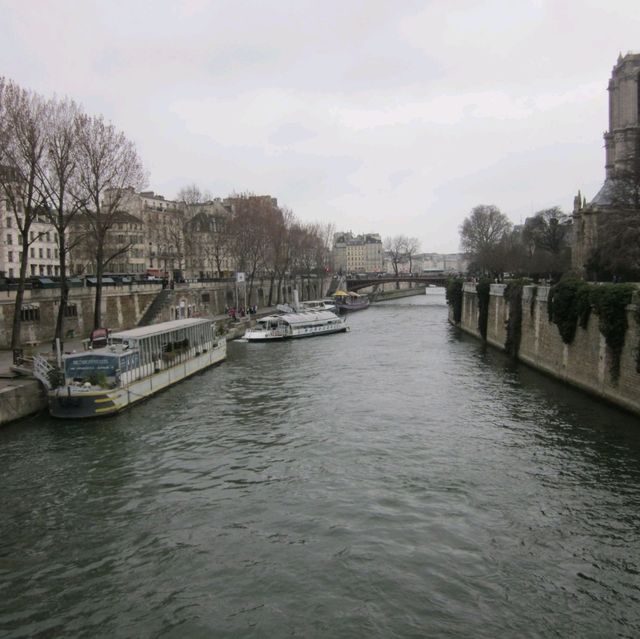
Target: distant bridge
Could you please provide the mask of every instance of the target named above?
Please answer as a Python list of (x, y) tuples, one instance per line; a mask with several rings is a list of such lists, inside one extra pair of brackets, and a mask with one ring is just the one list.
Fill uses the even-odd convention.
[(443, 273), (433, 274), (407, 274), (400, 274), (396, 277), (395, 275), (369, 276), (363, 276), (353, 277), (347, 276), (346, 281), (347, 290), (352, 291), (357, 291), (365, 288), (383, 284), (403, 282), (408, 282), (423, 285), (432, 285), (445, 287), (451, 276)]

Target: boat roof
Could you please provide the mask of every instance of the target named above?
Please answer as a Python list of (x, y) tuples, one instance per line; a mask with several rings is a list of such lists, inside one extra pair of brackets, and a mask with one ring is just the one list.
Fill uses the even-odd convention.
[(213, 320), (204, 318), (187, 318), (160, 323), (116, 332), (110, 334), (110, 338), (127, 339), (139, 339), (180, 329), (188, 328), (200, 325), (209, 324), (213, 323)]
[(303, 324), (311, 322), (336, 319), (337, 315), (333, 312), (329, 310), (311, 310), (295, 313), (287, 313), (280, 315), (275, 315), (267, 316), (258, 321), (261, 321), (259, 322), (279, 320), (291, 325)]

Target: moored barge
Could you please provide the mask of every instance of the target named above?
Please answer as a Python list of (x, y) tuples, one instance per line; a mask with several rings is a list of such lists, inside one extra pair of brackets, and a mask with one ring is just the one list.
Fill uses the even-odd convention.
[(111, 333), (105, 347), (62, 355), (61, 370), (51, 369), (49, 380), (48, 402), (51, 415), (60, 418), (85, 418), (111, 415), (225, 359), (226, 355), (226, 338), (217, 336), (214, 321), (207, 319), (191, 318), (167, 322)]

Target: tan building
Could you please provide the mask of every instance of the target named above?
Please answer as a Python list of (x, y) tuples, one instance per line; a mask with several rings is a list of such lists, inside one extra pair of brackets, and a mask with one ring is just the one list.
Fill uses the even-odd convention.
[(186, 214), (186, 208), (184, 203), (166, 199), (162, 196), (151, 191), (135, 193), (133, 189), (127, 189), (120, 202), (119, 208), (139, 219), (143, 223), (145, 271), (152, 275), (163, 277), (172, 277), (174, 272), (185, 270), (186, 253), (184, 229)]
[(123, 197), (120, 207), (143, 222), (145, 271), (152, 275), (171, 278), (184, 278), (215, 277), (219, 266), (223, 273), (228, 274), (234, 270), (226, 243), (223, 236), (226, 223), (231, 214), (232, 207), (230, 201), (217, 199), (202, 203), (191, 204), (167, 199), (151, 191), (136, 193), (130, 188)]
[(218, 199), (209, 202), (189, 206), (190, 212), (189, 218), (185, 225), (187, 254), (185, 267), (189, 277), (208, 278), (231, 276), (235, 269), (235, 261), (231, 253), (230, 238), (228, 231), (228, 225), (231, 215), (231, 206)]
[(429, 253), (415, 255), (413, 261), (415, 266), (413, 271), (417, 272), (442, 271), (446, 272), (465, 273), (468, 266), (468, 261), (464, 254), (458, 253), (449, 254)]
[[(44, 214), (35, 217), (31, 224), (29, 232), (29, 250), (26, 277), (56, 277), (60, 275), (58, 235), (53, 225)], [(16, 202), (18, 210), (14, 211), (5, 198), (0, 197), (0, 276), (11, 278), (18, 278), (20, 274), (20, 264), (22, 256), (22, 244), (19, 223), (22, 224), (24, 218), (21, 201)]]
[[(145, 228), (141, 219), (124, 211), (119, 211), (114, 214), (114, 221), (107, 234), (104, 250), (105, 257), (108, 261), (104, 266), (104, 274), (141, 275), (145, 273), (147, 264), (145, 248)], [(82, 214), (77, 214), (70, 228), (70, 242), (73, 246), (70, 252), (70, 262), (71, 272), (76, 275), (92, 275), (96, 273), (96, 243)]]
[(334, 237), (332, 254), (333, 254), (334, 271), (345, 273), (376, 273), (383, 272), (384, 266), (384, 251), (382, 241), (379, 234), (367, 234), (354, 236), (350, 231), (345, 233), (336, 233)]

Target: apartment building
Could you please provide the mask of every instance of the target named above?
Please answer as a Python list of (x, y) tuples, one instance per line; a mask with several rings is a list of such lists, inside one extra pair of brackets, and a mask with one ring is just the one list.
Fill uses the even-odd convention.
[[(39, 215), (32, 221), (29, 232), (29, 241), (27, 271), (27, 277), (54, 277), (59, 276), (59, 253), (58, 234), (45, 215)], [(14, 212), (5, 199), (0, 199), (0, 276), (11, 278), (19, 278), (22, 255), (22, 242), (20, 228), (24, 219), (21, 203), (18, 202), (18, 210)]]
[(373, 273), (384, 272), (384, 250), (380, 235), (372, 233), (354, 236), (351, 232), (343, 232), (334, 234), (333, 248), (332, 252), (333, 256), (334, 270), (338, 272), (349, 273)]
[[(145, 273), (147, 266), (145, 237), (145, 228), (143, 222), (138, 218), (123, 211), (117, 211), (114, 216), (113, 222), (106, 236), (103, 249), (106, 262), (103, 273), (110, 274), (130, 274), (135, 275)], [(69, 231), (70, 243), (73, 247), (70, 252), (70, 271), (76, 275), (91, 275), (96, 273), (96, 260), (97, 248), (95, 238), (86, 219), (83, 215), (78, 214), (74, 219)]]
[(204, 203), (190, 205), (189, 219), (185, 223), (185, 239), (186, 251), (185, 268), (188, 277), (217, 277), (231, 275), (235, 269), (235, 261), (231, 254), (230, 239), (227, 226), (231, 216), (231, 206), (219, 199)]

